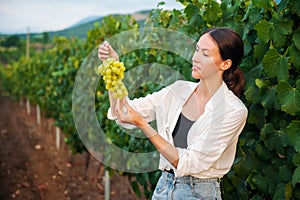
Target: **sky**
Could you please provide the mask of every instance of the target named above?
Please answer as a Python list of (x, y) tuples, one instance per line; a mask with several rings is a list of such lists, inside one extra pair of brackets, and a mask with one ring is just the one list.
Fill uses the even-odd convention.
[[(0, 33), (26, 33), (29, 27), (30, 32), (40, 32), (61, 30), (70, 26), (87, 17), (94, 16), (105, 16), (109, 14), (128, 14), (143, 10), (147, 10), (156, 8), (159, 2), (164, 1), (162, 0), (0, 0)], [(181, 4), (175, 0), (164, 0), (165, 4), (165, 5), (160, 8), (171, 9), (175, 8), (180, 9), (182, 8)]]

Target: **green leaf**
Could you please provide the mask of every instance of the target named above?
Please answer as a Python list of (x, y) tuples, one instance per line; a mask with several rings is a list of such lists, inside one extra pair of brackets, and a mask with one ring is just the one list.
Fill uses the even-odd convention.
[(284, 183), (279, 183), (276, 188), (273, 198), (274, 199), (285, 199), (285, 187), (286, 187)]
[(293, 194), (293, 188), (291, 183), (290, 182), (286, 184), (285, 191), (285, 199), (289, 200), (290, 199), (292, 198)]
[(300, 182), (300, 167), (297, 167), (294, 172), (292, 179), (292, 183), (295, 188), (295, 186), (298, 182), (299, 184)]
[(280, 106), (278, 101), (276, 97), (276, 88), (272, 87), (274, 88), (272, 88), (268, 90), (263, 94), (261, 102), (262, 106), (266, 109), (273, 109), (280, 110)]
[(290, 5), (289, 8), (291, 12), (292, 13), (297, 14), (295, 15), (300, 16), (300, 1), (298, 0), (289, 0)]
[(300, 153), (295, 153), (293, 157), (292, 162), (298, 167), (300, 167)]
[(288, 78), (288, 71), (290, 67), (288, 63), (288, 58), (279, 54), (276, 49), (270, 49), (264, 57), (262, 63), (265, 70), (269, 78), (273, 78), (276, 77), (280, 80), (287, 80)]
[(262, 18), (262, 15), (257, 8), (253, 7), (252, 7), (249, 12), (249, 21), (252, 26), (256, 25)]
[(267, 9), (269, 6), (269, 2), (271, 1), (267, 0), (254, 0), (252, 1), (255, 6), (259, 8), (263, 8)]
[(263, 58), (267, 51), (268, 50), (267, 45), (266, 45), (262, 43), (258, 43), (260, 44), (255, 44), (254, 47), (254, 57), (258, 59), (259, 60), (263, 59)]
[(293, 41), (295, 44), (298, 50), (300, 50), (300, 30), (298, 27), (297, 31), (294, 32), (293, 37)]
[(184, 12), (186, 16), (189, 20), (195, 15), (199, 13), (199, 8), (193, 4), (191, 2), (184, 10)]
[(300, 70), (300, 52), (294, 44), (292, 44), (292, 45), (289, 49), (290, 59), (294, 68)]
[(265, 20), (260, 20), (258, 24), (256, 24), (254, 28), (257, 32), (257, 34), (259, 38), (262, 42), (266, 44), (267, 43), (268, 43), (271, 38), (271, 34), (269, 33), (273, 30), (271, 30), (272, 26), (269, 22)]
[(262, 42), (266, 44), (267, 43), (272, 39), (274, 43), (275, 47), (281, 47), (285, 45), (286, 43), (286, 35), (290, 34), (292, 31), (293, 21), (285, 18), (281, 19), (276, 15), (274, 13), (274, 15), (271, 21), (269, 22), (265, 20), (261, 20), (254, 28), (257, 32), (257, 34), (259, 38)]
[(260, 174), (257, 174), (249, 178), (250, 179), (249, 182), (252, 188), (254, 188), (258, 190), (258, 192), (262, 192), (265, 193), (268, 189), (268, 178), (265, 177)]
[(299, 152), (300, 152), (300, 121), (297, 121), (295, 120), (293, 121), (289, 124), (287, 128), (288, 138), (290, 142), (293, 146), (296, 151)]
[(273, 29), (272, 34), (273, 32), (273, 36), (272, 38), (276, 47), (281, 47), (285, 45), (286, 43), (286, 35), (290, 34), (292, 31), (293, 21), (288, 19), (277, 19), (277, 17), (274, 17), (273, 24)]
[(210, 24), (214, 24), (222, 15), (222, 11), (220, 7), (220, 3), (219, 5), (216, 1), (211, 1), (209, 5), (207, 6), (205, 12), (204, 10), (203, 19), (206, 21)]
[(253, 103), (259, 103), (261, 100), (260, 96), (258, 95), (258, 91), (259, 91), (257, 87), (251, 86), (249, 86), (246, 90), (244, 94), (248, 102)]
[[(245, 72), (246, 80), (246, 86), (245, 86), (248, 90), (248, 87), (254, 87), (258, 88), (255, 85), (255, 81), (257, 77), (261, 77), (261, 76), (263, 69), (262, 65), (258, 65), (258, 66), (250, 68), (251, 69), (244, 69), (242, 70), (247, 72)], [(247, 62), (246, 64), (248, 64)]]
[(257, 155), (266, 160), (267, 160), (273, 157), (274, 156), (273, 153), (272, 153), (265, 148), (262, 144), (257, 144), (255, 148), (256, 154)]
[(299, 115), (300, 113), (300, 103), (299, 105), (300, 99), (300, 85), (295, 88), (294, 88), (291, 86), (285, 81), (280, 81), (277, 86), (277, 97), (281, 105), (281, 109), (285, 112), (292, 115), (292, 116)]
[(281, 0), (280, 4), (278, 6), (278, 13), (279, 13), (284, 9), (285, 9), (287, 5), (289, 0)]
[(141, 198), (141, 193), (137, 182), (136, 181), (132, 181), (131, 184), (132, 188), (137, 196), (140, 198)]
[(269, 151), (276, 150), (277, 153), (284, 153), (284, 149), (283, 148), (287, 146), (288, 142), (287, 138), (287, 134), (285, 132), (279, 131), (274, 129), (273, 124), (269, 123), (267, 124), (265, 124), (261, 131), (261, 140), (264, 142), (265, 146)]
[(287, 181), (291, 180), (292, 174), (292, 172), (289, 166), (283, 165), (285, 166), (280, 166), (279, 169), (279, 175), (282, 181), (283, 180), (285, 182), (289, 182)]
[(265, 111), (260, 104), (253, 104), (249, 107), (249, 111), (247, 121), (250, 124), (254, 124), (260, 129), (262, 128), (265, 122)]
[(165, 3), (166, 2), (162, 1), (158, 3), (157, 7), (165, 5)]
[(141, 174), (138, 174), (136, 177), (137, 180), (141, 185), (146, 186), (147, 184), (148, 177), (144, 175), (142, 174), (145, 174), (147, 175), (147, 173), (145, 173)]
[(261, 103), (265, 109), (273, 109), (280, 110), (280, 106), (277, 100), (276, 95), (276, 88), (272, 86), (270, 81), (268, 80), (257, 79), (255, 81), (256, 84), (259, 89), (259, 95), (261, 98)]

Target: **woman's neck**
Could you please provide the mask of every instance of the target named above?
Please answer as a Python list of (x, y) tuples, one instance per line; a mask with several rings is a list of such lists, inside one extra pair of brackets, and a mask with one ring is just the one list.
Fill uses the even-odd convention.
[(196, 89), (196, 93), (199, 94), (199, 97), (204, 99), (208, 99), (212, 97), (214, 94), (219, 88), (222, 85), (223, 81), (222, 79), (218, 81), (214, 80), (212, 81), (201, 79), (199, 84), (197, 88)]

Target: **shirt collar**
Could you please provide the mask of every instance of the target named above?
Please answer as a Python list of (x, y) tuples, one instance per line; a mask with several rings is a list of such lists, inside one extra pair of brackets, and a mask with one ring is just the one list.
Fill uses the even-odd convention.
[(207, 109), (212, 110), (222, 101), (224, 101), (224, 97), (229, 90), (225, 82), (223, 81), (221, 85), (218, 89), (210, 99), (207, 103), (206, 106)]
[[(213, 108), (217, 106), (224, 98), (225, 95), (229, 90), (225, 82), (223, 81), (221, 85), (218, 89), (210, 99), (207, 103), (206, 105), (206, 109), (213, 110)], [(189, 88), (184, 90), (180, 95), (182, 100), (183, 100), (182, 105), (184, 105), (184, 104), (192, 94), (198, 85), (200, 83), (194, 83), (193, 81), (193, 83), (189, 85)]]

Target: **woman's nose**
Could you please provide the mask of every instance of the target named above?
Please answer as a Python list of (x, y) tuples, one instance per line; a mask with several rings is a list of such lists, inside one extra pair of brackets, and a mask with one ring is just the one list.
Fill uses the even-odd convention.
[(196, 50), (193, 55), (192, 60), (194, 62), (199, 62), (199, 60)]

